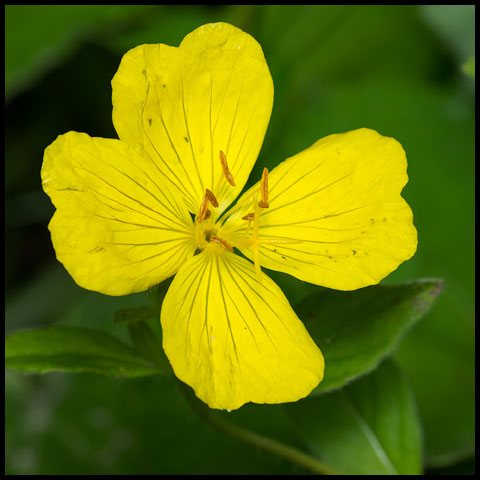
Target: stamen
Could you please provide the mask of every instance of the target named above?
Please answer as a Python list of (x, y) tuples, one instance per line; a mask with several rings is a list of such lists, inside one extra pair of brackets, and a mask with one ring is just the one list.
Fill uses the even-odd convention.
[(219, 154), (222, 167), (224, 175), (227, 181), (231, 186), (235, 186), (236, 185), (234, 181), (233, 176), (229, 169), (226, 159), (226, 157), (223, 151), (220, 151), (220, 154)]
[(268, 169), (265, 167), (262, 174), (261, 183), (261, 188), (260, 188), (262, 199), (258, 204), (261, 208), (269, 208), (268, 197)]
[(198, 218), (198, 223), (200, 223), (205, 219), (206, 213), (208, 210), (209, 200), (207, 195), (206, 193), (203, 197)]
[(212, 191), (211, 191), (207, 188), (205, 194), (212, 205), (212, 206), (217, 208), (219, 205), (219, 204), (215, 196)]
[(224, 248), (232, 253), (234, 253), (234, 251), (230, 244), (225, 240), (219, 237), (214, 236), (210, 236), (210, 241), (212, 241), (223, 246)]
[(203, 220), (205, 220), (209, 218), (210, 218), (211, 214), (211, 211), (208, 209), (207, 209), (203, 218)]
[(241, 218), (244, 220), (247, 220), (248, 222), (247, 228), (245, 234), (247, 236), (248, 236), (250, 229), (251, 224), (255, 214), (252, 212), (253, 213), (249, 213)]

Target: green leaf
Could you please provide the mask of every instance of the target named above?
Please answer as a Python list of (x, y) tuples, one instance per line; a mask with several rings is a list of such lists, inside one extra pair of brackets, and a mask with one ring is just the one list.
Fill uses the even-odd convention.
[(324, 290), (317, 294), (311, 295), (297, 306), (296, 311), (305, 324), (310, 334), (322, 351), (325, 358), (325, 378), (313, 392), (317, 393), (341, 387), (350, 380), (375, 368), (383, 358), (392, 353), (407, 330), (427, 312), (443, 288), (443, 282), (439, 280), (419, 280), (414, 282), (395, 286), (373, 286), (351, 292), (341, 292), (330, 290)]
[(53, 371), (76, 372), (90, 372), (119, 377), (137, 377), (162, 373), (157, 366), (139, 355), (130, 347), (104, 332), (88, 328), (67, 326), (58, 326), (43, 329), (20, 331), (5, 338), (5, 367), (29, 373), (44, 373)]
[(288, 405), (287, 409), (295, 423), (299, 434), (314, 455), (341, 474), (360, 475), (389, 474), (399, 474), (404, 475), (419, 474), (421, 470), (421, 435), (413, 397), (405, 380), (393, 362), (388, 360), (370, 375), (364, 377), (341, 390), (320, 396), (310, 397), (296, 403)]

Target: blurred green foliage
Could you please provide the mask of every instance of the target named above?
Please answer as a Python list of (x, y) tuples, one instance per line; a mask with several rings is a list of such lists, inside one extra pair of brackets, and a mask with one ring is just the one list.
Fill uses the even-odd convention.
[(475, 77), (475, 56), (473, 56), (466, 62), (464, 64), (462, 68), (465, 73), (473, 77)]
[[(435, 473), (452, 473), (461, 460), (460, 472), (473, 472), (474, 439), (474, 80), (461, 69), (474, 54), (474, 6), (301, 6), (71, 6), (7, 6), (6, 10), (6, 285), (6, 332), (60, 323), (111, 330), (116, 310), (144, 306), (145, 294), (111, 298), (79, 289), (56, 260), (46, 226), (54, 210), (39, 183), (43, 150), (58, 135), (70, 130), (84, 131), (93, 136), (116, 137), (111, 121), (111, 80), (125, 51), (143, 42), (177, 45), (186, 34), (206, 22), (227, 21), (252, 34), (262, 46), (275, 83), (275, 107), (262, 151), (250, 183), (259, 178), (263, 166), (272, 167), (326, 135), (366, 126), (400, 141), (408, 154), (410, 181), (403, 193), (413, 210), (420, 240), (417, 255), (387, 278), (385, 283), (398, 283), (422, 277), (445, 278), (444, 292), (432, 310), (403, 341), (394, 357), (412, 386), (423, 431), (425, 464), (436, 467)], [(97, 473), (120, 474), (163, 473), (307, 473), (295, 465), (216, 432), (195, 416), (171, 379), (116, 380), (91, 374), (32, 376), (9, 372), (6, 377), (6, 474), (46, 474)], [(239, 424), (249, 426), (297, 446), (302, 446), (277, 408), (248, 405), (228, 417)], [(293, 304), (319, 289), (284, 275), (272, 274)], [(114, 324), (119, 338), (128, 339), (126, 325)], [(152, 329), (159, 331), (159, 322), (149, 322)]]

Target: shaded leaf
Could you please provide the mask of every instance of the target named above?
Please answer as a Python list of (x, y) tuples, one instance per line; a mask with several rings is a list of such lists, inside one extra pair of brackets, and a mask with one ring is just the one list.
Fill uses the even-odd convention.
[(407, 330), (427, 312), (443, 288), (443, 282), (439, 280), (419, 280), (414, 282), (396, 286), (373, 286), (351, 292), (344, 292), (325, 290), (310, 296), (299, 304), (296, 309), (299, 316), (304, 322), (310, 334), (322, 351), (325, 358), (325, 378), (313, 392), (317, 393), (341, 387), (350, 380), (375, 368), (382, 359), (392, 353)]
[(145, 306), (123, 308), (115, 312), (114, 321), (116, 323), (129, 322), (133, 323), (140, 322), (153, 318), (159, 319), (160, 314), (159, 313), (158, 308), (156, 308), (144, 305)]
[[(144, 357), (149, 359), (163, 371), (173, 374), (171, 367), (162, 347), (161, 342), (159, 338), (146, 322), (142, 321), (137, 321), (128, 323), (128, 331), (133, 344), (138, 353)], [(157, 313), (157, 323), (158, 321), (158, 311)]]
[(421, 467), (421, 435), (413, 397), (405, 380), (393, 362), (387, 360), (376, 371), (341, 390), (320, 396), (310, 397), (296, 403), (288, 405), (287, 409), (295, 423), (299, 434), (314, 455), (341, 474), (361, 475), (384, 474), (419, 474)]
[(53, 371), (76, 372), (91, 372), (120, 377), (137, 377), (161, 373), (158, 367), (136, 353), (132, 348), (113, 337), (103, 332), (88, 328), (65, 326), (57, 326), (43, 329), (20, 331), (5, 338), (5, 366), (29, 373), (44, 373)]

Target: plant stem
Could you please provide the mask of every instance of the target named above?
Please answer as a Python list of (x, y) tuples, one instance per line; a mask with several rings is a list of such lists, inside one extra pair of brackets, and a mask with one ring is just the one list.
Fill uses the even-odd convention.
[(190, 390), (184, 384), (180, 382), (182, 390), (188, 402), (194, 411), (213, 427), (218, 430), (240, 440), (289, 460), (318, 474), (331, 475), (337, 475), (338, 473), (315, 458), (298, 449), (264, 436), (240, 427), (225, 420), (212, 412), (198, 400), (194, 397)]

